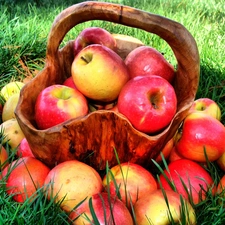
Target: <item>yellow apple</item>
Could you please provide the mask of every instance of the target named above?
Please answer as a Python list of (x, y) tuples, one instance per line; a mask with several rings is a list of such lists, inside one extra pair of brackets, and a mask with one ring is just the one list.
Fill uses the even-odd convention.
[(61, 201), (60, 207), (67, 212), (71, 212), (71, 210), (85, 199), (89, 199), (93, 194), (96, 194), (101, 192), (103, 188), (102, 184), (102, 180), (100, 176), (97, 171), (90, 166), (84, 163), (77, 160), (70, 160), (61, 163), (52, 168), (45, 180), (46, 189), (47, 193), (49, 199), (54, 198), (55, 202)]
[(111, 102), (115, 100), (118, 96), (121, 90), (124, 85), (129, 79), (129, 74), (126, 66), (124, 62), (120, 56), (112, 50), (105, 46), (97, 44), (93, 44), (84, 48), (76, 55), (72, 64), (71, 71), (72, 76), (75, 84), (78, 90), (90, 99), (100, 102)]
[(17, 81), (13, 81), (9, 83), (4, 86), (1, 90), (1, 94), (4, 98), (7, 101), (10, 96), (16, 93), (19, 93), (22, 88), (25, 84), (22, 82)]
[(11, 95), (5, 103), (3, 107), (2, 116), (2, 120), (3, 122), (10, 119), (15, 118), (15, 116), (14, 112), (18, 102), (20, 94), (18, 93), (14, 93), (16, 94)]
[(4, 143), (8, 141), (8, 143), (12, 149), (16, 148), (21, 142), (24, 137), (25, 137), (15, 117), (4, 122), (0, 125), (0, 130), (3, 134), (4, 137), (3, 142)]
[[(136, 223), (139, 225), (143, 225), (152, 224), (157, 225), (178, 224), (181, 220), (181, 218), (185, 218), (186, 222), (186, 225), (196, 225), (196, 217), (195, 212), (192, 206), (187, 200), (183, 199), (183, 204), (181, 203), (181, 199), (179, 194), (171, 190), (165, 190), (165, 197), (161, 189), (159, 189), (149, 194), (145, 195), (138, 200), (134, 206), (134, 211), (136, 219)], [(185, 216), (182, 217), (181, 211)], [(174, 223), (170, 223), (173, 219)], [(167, 197), (168, 202), (165, 201)]]

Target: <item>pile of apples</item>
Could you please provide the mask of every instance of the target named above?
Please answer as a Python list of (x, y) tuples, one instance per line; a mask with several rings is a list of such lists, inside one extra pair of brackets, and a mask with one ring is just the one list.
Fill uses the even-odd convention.
[[(82, 224), (92, 224), (97, 219), (102, 224), (131, 225), (136, 224), (141, 225), (148, 224), (150, 220), (152, 224), (169, 224), (172, 219), (176, 224), (181, 220), (182, 214), (186, 214), (186, 224), (196, 224), (195, 205), (205, 200), (207, 191), (215, 195), (224, 193), (225, 185), (225, 174), (217, 185), (207, 170), (208, 162), (215, 162), (225, 173), (225, 128), (221, 121), (221, 110), (216, 102), (207, 98), (196, 99), (173, 138), (168, 142), (154, 162), (157, 168), (167, 162), (167, 169), (161, 170), (156, 174), (140, 165), (128, 162), (122, 163), (107, 169), (103, 174), (86, 164), (77, 160), (72, 160), (61, 163), (52, 168), (48, 168), (44, 163), (35, 158), (15, 118), (14, 111), (18, 101), (20, 89), (25, 85), (19, 82), (11, 82), (1, 89), (1, 95), (5, 100), (2, 110), (2, 123), (0, 128), (2, 135), (2, 144), (0, 148), (0, 178), (7, 187), (6, 191), (16, 201), (22, 203), (28, 199), (36, 199), (38, 190), (45, 192), (48, 199), (54, 198), (56, 202), (60, 201), (60, 206), (68, 215), (68, 220), (77, 225)], [(74, 42), (74, 59), (71, 69), (71, 76), (62, 84), (56, 84), (46, 88), (38, 96), (35, 107), (35, 118), (39, 129), (45, 129), (63, 122), (71, 118), (84, 116), (96, 110), (112, 110), (127, 117), (136, 129), (151, 135), (159, 132), (168, 125), (176, 112), (176, 95), (172, 85), (174, 77), (174, 69), (158, 51), (145, 45), (135, 49), (123, 60), (118, 56), (113, 35), (100, 28), (87, 28), (81, 32)], [(16, 152), (16, 159), (10, 162), (9, 158), (10, 152), (6, 151), (4, 145), (10, 145), (10, 151)], [(157, 66), (150, 68), (152, 64)]]

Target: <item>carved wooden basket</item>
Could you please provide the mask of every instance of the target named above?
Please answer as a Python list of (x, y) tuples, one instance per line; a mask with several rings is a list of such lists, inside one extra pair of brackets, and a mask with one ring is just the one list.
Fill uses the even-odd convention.
[[(147, 167), (151, 164), (151, 159), (156, 157), (169, 139), (174, 135), (178, 127), (186, 115), (189, 108), (194, 100), (198, 86), (199, 78), (199, 55), (195, 40), (185, 27), (178, 23), (164, 17), (146, 12), (133, 8), (116, 4), (97, 2), (84, 2), (82, 3), (73, 5), (60, 13), (54, 21), (48, 38), (46, 56), (46, 63), (44, 68), (35, 78), (25, 85), (21, 91), (21, 95), (15, 113), (19, 123), (31, 147), (33, 154), (47, 165), (52, 167), (61, 162), (72, 159), (77, 159), (87, 163), (98, 170), (104, 170), (107, 161), (110, 167), (118, 163), (114, 151), (116, 149), (120, 162), (130, 161)], [(34, 118), (34, 107), (37, 96), (44, 88), (53, 84), (62, 84), (65, 79), (71, 75), (70, 70), (73, 59), (73, 41), (69, 41), (63, 49), (59, 49), (60, 44), (67, 32), (72, 28), (78, 24), (91, 20), (103, 20), (141, 29), (146, 31), (157, 35), (164, 39), (172, 49), (177, 60), (177, 68), (174, 85), (178, 101), (178, 111), (168, 127), (162, 132), (154, 136), (150, 136), (134, 129), (129, 121), (121, 115), (112, 111), (105, 111), (101, 110), (93, 112), (80, 119), (72, 119), (54, 127), (44, 130), (38, 130)], [(125, 41), (123, 48), (117, 51), (126, 54), (136, 46), (131, 44), (128, 48)]]

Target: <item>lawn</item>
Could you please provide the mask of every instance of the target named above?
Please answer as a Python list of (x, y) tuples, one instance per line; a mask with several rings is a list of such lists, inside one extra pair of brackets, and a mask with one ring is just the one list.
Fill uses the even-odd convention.
[[(203, 1), (197, 0), (190, 1), (186, 0), (175, 0), (171, 1), (163, 0), (110, 0), (107, 2), (112, 2), (127, 5), (167, 17), (184, 25), (190, 32), (196, 40), (200, 56), (200, 82), (196, 98), (205, 97), (211, 98), (217, 102), (221, 109), (222, 115), (221, 121), (225, 125), (225, 59), (224, 55), (225, 43), (225, 6), (222, 0)], [(10, 81), (33, 77), (43, 68), (45, 61), (46, 45), (49, 32), (55, 17), (64, 9), (78, 1), (67, 0), (33, 1), (0, 0), (0, 89)], [(59, 205), (53, 203), (53, 201), (47, 201), (41, 190), (36, 200), (20, 205), (16, 203), (6, 194), (4, 189), (0, 189), (0, 224), (68, 224), (66, 214), (60, 210)], [(126, 27), (102, 21), (91, 21), (78, 25), (67, 34), (60, 47), (65, 45), (67, 41), (75, 38), (82, 29), (89, 26), (99, 26), (104, 28), (113, 33), (127, 34), (136, 37), (148, 45), (155, 47), (166, 56), (171, 63), (175, 65), (176, 61), (170, 47), (162, 40), (157, 36), (150, 34), (138, 29)], [(221, 225), (225, 223), (225, 209), (218, 204), (218, 200), (209, 193), (207, 200), (195, 207), (197, 214), (198, 224), (208, 224)], [(212, 163), (210, 172), (218, 182), (218, 177), (222, 175), (221, 171)]]

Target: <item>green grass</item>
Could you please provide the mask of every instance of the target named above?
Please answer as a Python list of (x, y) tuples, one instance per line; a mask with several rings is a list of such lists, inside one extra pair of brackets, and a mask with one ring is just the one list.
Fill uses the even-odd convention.
[[(187, 0), (176, 0), (172, 1), (160, 0), (146, 0), (142, 1), (136, 0), (109, 0), (109, 1), (127, 5), (164, 16), (179, 22), (185, 26), (190, 31), (197, 43), (200, 55), (201, 63), (200, 83), (196, 98), (204, 97), (208, 97), (216, 101), (221, 108), (222, 114), (222, 121), (225, 125), (225, 62), (224, 58), (225, 40), (224, 29), (225, 31), (225, 6), (222, 0), (203, 1), (195, 0), (191, 1)], [(0, 0), (0, 89), (11, 80), (21, 80), (28, 76), (33, 75), (43, 68), (46, 50), (46, 43), (48, 34), (54, 19), (63, 9), (78, 1), (61, 0), (55, 1), (40, 0), (32, 1)], [(4, 189), (0, 187), (0, 224), (67, 224), (66, 214), (59, 209), (59, 205), (56, 205), (46, 200), (42, 192), (38, 193), (39, 198), (30, 203), (29, 201), (22, 205), (16, 203), (6, 194)], [(91, 21), (79, 25), (72, 29), (66, 36), (62, 43), (62, 46), (66, 44), (68, 40), (74, 39), (79, 32), (86, 27), (91, 26), (98, 26), (103, 27), (111, 32), (131, 35), (152, 46), (163, 52), (168, 59), (174, 64), (176, 63), (172, 52), (168, 45), (158, 37), (140, 30), (135, 29), (100, 21)], [(222, 225), (225, 221), (225, 209), (217, 201), (222, 200), (224, 204), (224, 199), (219, 196), (214, 197), (209, 193), (206, 201), (199, 205), (195, 206), (197, 214), (198, 224), (207, 224)], [(210, 172), (218, 184), (218, 177), (221, 172), (214, 164)]]

